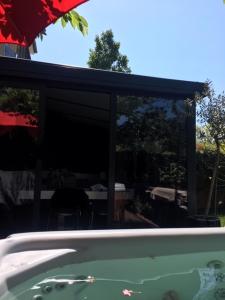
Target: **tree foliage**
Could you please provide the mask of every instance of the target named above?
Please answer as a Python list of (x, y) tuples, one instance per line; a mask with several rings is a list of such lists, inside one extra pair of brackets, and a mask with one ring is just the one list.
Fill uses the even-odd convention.
[(88, 31), (88, 23), (86, 19), (75, 11), (76, 10), (72, 10), (60, 18), (63, 28), (69, 23), (72, 27), (74, 29), (78, 29), (83, 35), (87, 35)]
[(132, 72), (128, 65), (129, 61), (126, 55), (122, 55), (119, 50), (120, 48), (120, 43), (114, 40), (114, 36), (112, 30), (108, 30), (106, 31), (101, 33), (101, 36), (97, 35), (95, 39), (95, 48), (90, 50), (88, 63), (87, 63), (89, 67), (97, 69), (101, 69), (114, 71), (128, 73)]
[(213, 194), (215, 190), (215, 186), (217, 178), (221, 160), (221, 155), (224, 151), (225, 137), (225, 94), (216, 95), (210, 83), (207, 83), (205, 91), (200, 97), (199, 94), (196, 98), (198, 104), (197, 117), (199, 124), (201, 124), (201, 127), (198, 131), (198, 139), (207, 144), (212, 145), (211, 150), (214, 154), (215, 159), (212, 174), (210, 185), (210, 188), (205, 210), (205, 214), (208, 215), (211, 206), (212, 198)]
[[(88, 23), (86, 19), (75, 11), (76, 10), (71, 10), (71, 11), (67, 13), (57, 20), (56, 23), (59, 22), (61, 22), (62, 27), (64, 28), (69, 24), (71, 25), (73, 29), (76, 29), (82, 33), (83, 35), (84, 36), (88, 34)], [(43, 39), (43, 38), (46, 34), (46, 29), (44, 29), (38, 36), (42, 41)]]
[(199, 109), (197, 113), (198, 120), (204, 127), (204, 131), (201, 132), (202, 138), (206, 139), (207, 137), (208, 142), (212, 143), (221, 147), (221, 143), (225, 142), (225, 95), (223, 94), (216, 96), (214, 90), (210, 89), (205, 97), (199, 101)]

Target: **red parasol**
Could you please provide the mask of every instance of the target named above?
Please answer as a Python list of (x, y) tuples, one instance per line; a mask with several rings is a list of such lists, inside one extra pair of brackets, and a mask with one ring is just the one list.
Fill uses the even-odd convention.
[(60, 17), (64, 15), (64, 14), (88, 0), (0, 0), (0, 43), (4, 43), (17, 44), (23, 46), (30, 46), (33, 42), (37, 35), (45, 28), (50, 24), (56, 21)]
[(4, 112), (0, 111), (0, 136), (5, 134), (9, 132), (14, 128), (17, 127), (21, 127), (26, 128), (31, 136), (37, 136), (38, 133), (37, 118), (31, 115), (26, 115), (18, 113), (12, 112)]

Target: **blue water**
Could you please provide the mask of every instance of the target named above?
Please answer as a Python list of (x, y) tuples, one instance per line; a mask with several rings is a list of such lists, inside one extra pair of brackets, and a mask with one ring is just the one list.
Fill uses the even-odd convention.
[(0, 298), (2, 300), (70, 300), (112, 300), (128, 298), (148, 300), (198, 300), (225, 299), (225, 251), (209, 252), (153, 257), (148, 257), (128, 259), (90, 261), (57, 267), (46, 272), (33, 277), (19, 285), (14, 287), (6, 294)]

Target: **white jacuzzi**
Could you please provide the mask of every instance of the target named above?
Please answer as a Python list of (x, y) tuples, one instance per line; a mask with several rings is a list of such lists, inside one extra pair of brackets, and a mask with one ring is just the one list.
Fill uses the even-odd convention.
[(194, 300), (225, 299), (225, 228), (208, 228), (196, 229), (166, 229), (89, 231), (57, 232), (19, 234), (0, 241), (0, 300), (7, 300), (11, 299), (18, 300), (112, 300), (123, 299), (127, 297), (146, 300)]

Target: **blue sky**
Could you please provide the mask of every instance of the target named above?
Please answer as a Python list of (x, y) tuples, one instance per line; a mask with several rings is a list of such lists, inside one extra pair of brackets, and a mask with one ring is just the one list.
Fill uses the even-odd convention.
[(94, 39), (96, 35), (107, 29), (112, 29), (116, 40), (121, 42), (121, 52), (128, 56), (132, 73), (159, 77), (198, 81), (212, 80), (215, 88), (218, 93), (225, 91), (225, 6), (222, 0), (100, 0), (91, 0), (78, 8), (77, 11), (87, 19), (89, 24), (89, 33), (87, 37), (83, 37), (79, 32), (74, 30), (69, 26), (64, 29), (59, 24), (48, 26), (47, 35), (42, 42), (38, 41), (38, 49), (39, 53), (33, 56), (33, 60), (86, 67), (90, 48), (94, 48)]

